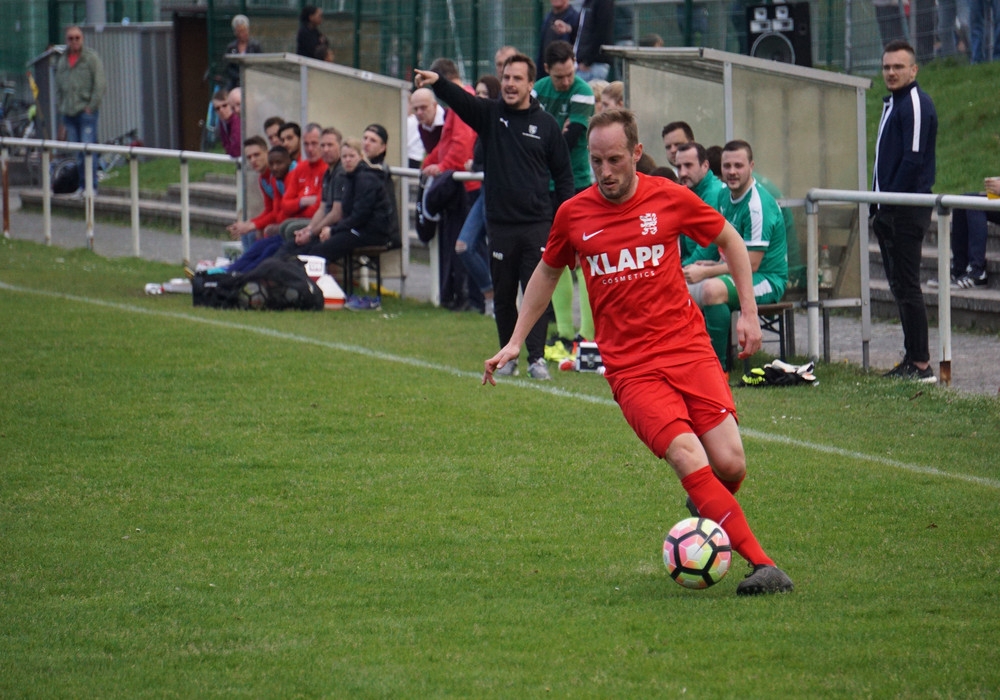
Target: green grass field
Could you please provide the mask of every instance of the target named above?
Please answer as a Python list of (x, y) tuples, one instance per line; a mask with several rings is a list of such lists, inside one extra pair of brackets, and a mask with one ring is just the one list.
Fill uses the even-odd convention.
[(733, 591), (746, 570), (740, 559), (724, 582), (704, 592), (687, 591), (668, 580), (661, 558), (662, 536), (685, 513), (683, 491), (667, 465), (653, 458), (626, 426), (601, 376), (559, 372), (549, 385), (521, 379), (480, 387), (480, 366), (497, 342), (491, 320), (391, 298), (381, 313), (246, 313), (193, 309), (185, 296), (145, 297), (143, 283), (175, 274), (167, 266), (7, 241), (0, 243), (0, 383), (0, 578), (0, 697), (688, 697), (695, 698), (924, 697), (997, 697), (1000, 686), (998, 460), (1000, 401), (871, 377), (848, 365), (821, 366), (819, 387), (735, 390), (751, 470), (740, 499), (764, 547), (794, 578), (798, 590), (785, 596), (738, 600)]

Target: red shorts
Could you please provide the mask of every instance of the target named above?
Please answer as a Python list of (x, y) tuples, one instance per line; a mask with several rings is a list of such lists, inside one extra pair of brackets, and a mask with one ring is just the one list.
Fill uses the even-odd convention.
[(673, 367), (657, 368), (648, 374), (625, 378), (613, 382), (611, 386), (615, 400), (619, 404), (626, 420), (638, 436), (657, 457), (664, 458), (671, 443), (680, 434), (691, 432), (699, 437), (720, 424), (730, 414), (737, 418), (732, 393), (716, 357), (709, 357), (704, 360)]

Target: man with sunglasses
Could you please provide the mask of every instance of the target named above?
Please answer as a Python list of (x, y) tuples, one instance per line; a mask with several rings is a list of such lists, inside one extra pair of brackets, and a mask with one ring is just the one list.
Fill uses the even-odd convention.
[[(66, 50), (57, 63), (55, 77), (58, 109), (62, 117), (58, 135), (59, 139), (79, 143), (97, 143), (98, 119), (99, 107), (106, 91), (107, 83), (102, 62), (98, 54), (91, 49), (84, 47), (83, 32), (79, 26), (74, 25), (65, 30)], [(79, 151), (77, 159), (81, 191), (85, 182), (84, 155)], [(95, 189), (97, 184), (97, 154), (93, 154), (92, 161)]]

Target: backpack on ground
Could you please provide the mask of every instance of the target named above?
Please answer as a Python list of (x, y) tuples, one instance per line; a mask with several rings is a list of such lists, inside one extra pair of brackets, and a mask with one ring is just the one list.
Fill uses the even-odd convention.
[(65, 158), (53, 164), (51, 178), (51, 186), (54, 194), (70, 194), (76, 192), (82, 185), (77, 162), (75, 158)]
[(281, 259), (272, 257), (264, 260), (254, 269), (246, 273), (197, 273), (192, 281), (193, 305), (220, 308), (236, 308), (246, 310), (321, 310), (325, 307), (323, 293), (315, 283), (307, 276), (302, 262), (296, 259)]

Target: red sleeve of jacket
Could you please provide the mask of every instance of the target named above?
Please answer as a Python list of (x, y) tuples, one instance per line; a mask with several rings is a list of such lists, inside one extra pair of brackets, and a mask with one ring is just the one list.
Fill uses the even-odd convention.
[[(281, 210), (286, 218), (311, 218), (321, 204), (322, 179), (328, 165), (320, 159), (314, 164), (307, 161), (298, 163), (295, 170), (291, 171), (286, 179), (287, 187), (281, 203)], [(301, 209), (300, 198), (315, 195), (316, 200), (313, 205)]]
[[(448, 109), (446, 115), (439, 144), (424, 159), (423, 166), (436, 164), (443, 170), (464, 171), (466, 162), (472, 159), (474, 147), (477, 136), (476, 132), (460, 118), (452, 109)], [(468, 182), (465, 189), (475, 189), (480, 186), (480, 182)], [(474, 90), (468, 86), (462, 86), (465, 91), (474, 95)]]
[[(264, 203), (264, 208), (261, 214), (251, 220), (256, 230), (262, 232), (267, 225), (274, 223), (275, 213), (274, 211), (275, 203), (267, 193), (263, 186), (263, 178), (260, 178), (259, 183)], [(269, 174), (269, 178), (272, 182), (272, 189), (274, 189), (275, 185), (273, 176)]]

